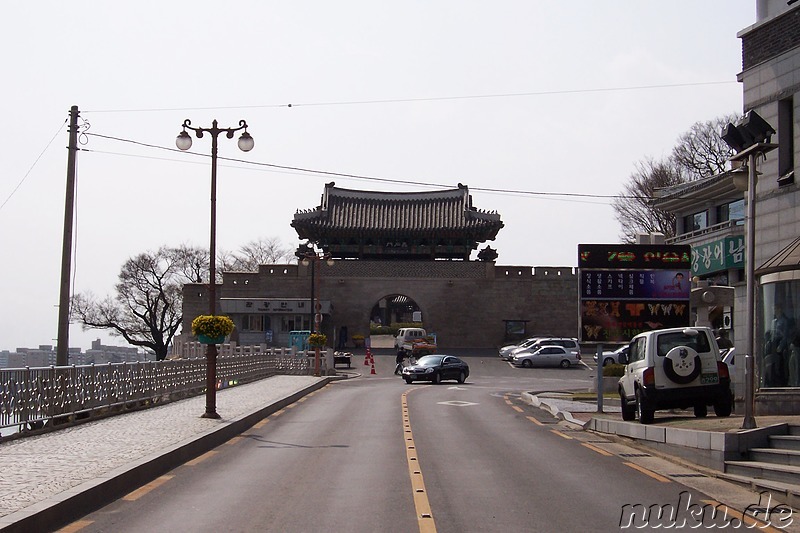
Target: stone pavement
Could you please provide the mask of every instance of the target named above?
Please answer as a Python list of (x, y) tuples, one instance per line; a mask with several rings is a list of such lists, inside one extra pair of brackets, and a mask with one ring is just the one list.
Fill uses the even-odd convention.
[(50, 530), (67, 520), (84, 515), (99, 503), (116, 499), (138, 486), (240, 434), (256, 422), (328, 383), (333, 378), (279, 375), (255, 382), (218, 391), (216, 404), (220, 419), (200, 418), (205, 411), (205, 395), (199, 396), (117, 416), (100, 419), (56, 431), (0, 443), (0, 531), (37, 531)]

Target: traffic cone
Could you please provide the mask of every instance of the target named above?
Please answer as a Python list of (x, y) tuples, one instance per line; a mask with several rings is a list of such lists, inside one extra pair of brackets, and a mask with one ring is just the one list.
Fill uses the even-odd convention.
[(374, 361), (374, 359), (372, 359), (371, 364), (371, 369), (370, 373), (371, 375), (375, 375), (376, 373)]
[(371, 360), (373, 360), (370, 348), (368, 347), (367, 347), (365, 356), (365, 360), (364, 365), (369, 365)]

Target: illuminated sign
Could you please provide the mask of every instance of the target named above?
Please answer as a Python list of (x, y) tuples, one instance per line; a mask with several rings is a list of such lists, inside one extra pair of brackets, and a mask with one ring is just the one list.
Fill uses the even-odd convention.
[(606, 343), (626, 343), (637, 334), (656, 329), (685, 326), (689, 325), (690, 309), (688, 300), (663, 301), (641, 300), (582, 300), (581, 305), (581, 333), (583, 342)]
[(639, 333), (655, 329), (688, 326), (690, 322), (690, 308), (692, 249), (687, 245), (621, 245), (583, 244), (578, 247), (579, 262), (580, 332), (581, 341), (587, 343), (619, 343), (626, 342)]
[(689, 270), (581, 270), (580, 279), (580, 294), (582, 299), (604, 298), (623, 299), (651, 299), (655, 300), (668, 299), (689, 299), (690, 293)]
[(579, 258), (579, 268), (634, 268), (657, 269), (665, 268), (689, 270), (691, 265), (691, 247), (687, 245), (620, 245), (582, 244), (578, 246)]

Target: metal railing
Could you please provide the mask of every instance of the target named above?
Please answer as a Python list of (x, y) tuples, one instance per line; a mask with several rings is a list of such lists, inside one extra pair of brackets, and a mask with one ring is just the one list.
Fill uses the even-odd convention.
[[(159, 404), (204, 393), (206, 385), (206, 360), (198, 358), (98, 365), (11, 369), (0, 369), (0, 435), (14, 433), (22, 434), (78, 422), (95, 416), (112, 414)], [(307, 354), (285, 355), (281, 349), (278, 355), (267, 353), (221, 356), (217, 360), (217, 389), (254, 381), (279, 374), (306, 375), (310, 372), (310, 360)]]

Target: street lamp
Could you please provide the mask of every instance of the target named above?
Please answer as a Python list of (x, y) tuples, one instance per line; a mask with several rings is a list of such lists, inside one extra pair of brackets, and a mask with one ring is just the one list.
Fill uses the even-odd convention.
[[(254, 141), (247, 131), (247, 123), (240, 119), (238, 128), (219, 128), (217, 120), (213, 120), (211, 128), (192, 127), (190, 120), (186, 119), (182, 126), (182, 130), (176, 138), (176, 144), (179, 149), (184, 151), (190, 149), (192, 145), (192, 140), (186, 129), (194, 131), (197, 138), (202, 138), (205, 132), (212, 136), (211, 151), (211, 184), (210, 239), (209, 286), (209, 315), (216, 314), (216, 178), (217, 167), (218, 137), (220, 133), (225, 133), (227, 138), (231, 139), (236, 131), (244, 130), (238, 141), (238, 147), (245, 152), (249, 152), (254, 146)], [(207, 357), (206, 396), (206, 411), (201, 417), (219, 419), (220, 415), (216, 412), (216, 368), (217, 348), (215, 344), (208, 344), (206, 352)]]
[(745, 226), (746, 239), (745, 246), (746, 309), (745, 366), (745, 410), (742, 429), (755, 429), (757, 425), (754, 417), (755, 397), (754, 353), (755, 305), (756, 292), (755, 281), (755, 226), (756, 208), (757, 156), (763, 156), (779, 146), (770, 143), (771, 135), (775, 134), (775, 130), (755, 112), (751, 110), (735, 125), (730, 123), (724, 127), (721, 137), (737, 154), (730, 158), (731, 161), (747, 161), (748, 175), (746, 186), (747, 195), (747, 204)]
[[(314, 327), (314, 333), (319, 333), (322, 319), (321, 308), (321, 304), (319, 301), (319, 277), (316, 273), (316, 265), (321, 261), (325, 261), (328, 266), (334, 266), (334, 261), (329, 253), (319, 253), (315, 250), (313, 245), (309, 242), (299, 247), (295, 255), (301, 259), (301, 263), (305, 266), (311, 266), (311, 276), (312, 280), (311, 289), (311, 295), (312, 315)], [(320, 377), (320, 346), (315, 346), (315, 368), (314, 375)]]

